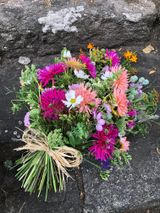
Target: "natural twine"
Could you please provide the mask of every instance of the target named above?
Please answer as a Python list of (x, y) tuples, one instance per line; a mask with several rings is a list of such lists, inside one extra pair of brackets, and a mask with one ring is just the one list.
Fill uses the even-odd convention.
[(65, 175), (67, 178), (72, 176), (66, 171), (66, 168), (72, 168), (79, 167), (82, 161), (82, 157), (81, 153), (77, 150), (73, 148), (66, 146), (59, 147), (55, 147), (54, 150), (50, 149), (48, 144), (47, 137), (39, 131), (29, 128), (23, 132), (22, 140), (25, 144), (25, 145), (16, 149), (18, 151), (23, 150), (27, 150), (32, 153), (38, 151), (43, 151), (47, 153), (54, 161), (57, 167), (59, 175), (62, 174), (63, 180), (65, 183)]

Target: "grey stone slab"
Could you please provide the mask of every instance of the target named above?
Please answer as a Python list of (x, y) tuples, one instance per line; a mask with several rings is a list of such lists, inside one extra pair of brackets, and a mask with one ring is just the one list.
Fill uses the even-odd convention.
[[(42, 56), (43, 55), (59, 52), (62, 47), (66, 46), (75, 51), (81, 47), (86, 47), (87, 43), (91, 41), (95, 43), (95, 45), (103, 47), (113, 47), (130, 43), (134, 44), (138, 41), (145, 41), (150, 39), (153, 29), (155, 28), (156, 22), (159, 18), (159, 5), (157, 0), (143, 0), (139, 1), (121, 0), (77, 0), (79, 1), (69, 0), (53, 1), (52, 7), (49, 8), (44, 5), (44, 0), (9, 0), (0, 2), (0, 55), (4, 56), (5, 55), (14, 57), (18, 57), (24, 54), (34, 53)], [(11, 54), (13, 50), (15, 54)]]

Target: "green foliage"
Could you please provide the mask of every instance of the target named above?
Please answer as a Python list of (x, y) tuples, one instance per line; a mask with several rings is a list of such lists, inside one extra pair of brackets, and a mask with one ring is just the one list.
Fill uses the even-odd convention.
[(67, 139), (65, 139), (62, 133), (61, 129), (55, 129), (55, 130), (50, 132), (48, 135), (47, 140), (48, 138), (48, 143), (51, 148), (54, 149), (54, 147), (59, 147), (64, 146), (65, 143), (69, 143), (67, 141)]
[(101, 179), (107, 181), (108, 180), (110, 175), (110, 171), (108, 170), (104, 171), (100, 171), (100, 175)]
[(121, 135), (122, 136), (124, 136), (126, 131), (126, 123), (127, 125), (126, 117), (122, 117), (120, 118), (116, 121), (116, 125), (118, 128)]
[(12, 109), (13, 113), (20, 110), (24, 105), (28, 105), (33, 108), (34, 107), (38, 108), (38, 103), (39, 91), (38, 84), (36, 67), (33, 65), (31, 65), (31, 67), (26, 66), (24, 71), (22, 71), (20, 79), (21, 87), (16, 96), (16, 100), (13, 100), (12, 103)]
[(112, 164), (118, 167), (120, 167), (124, 166), (124, 165), (129, 163), (130, 160), (132, 160), (131, 155), (130, 156), (127, 152), (123, 152), (117, 149), (116, 149), (113, 154), (113, 159), (111, 161)]
[(78, 122), (75, 127), (72, 128), (71, 131), (68, 131), (67, 134), (69, 141), (70, 145), (74, 147), (76, 147), (80, 145), (84, 145), (82, 144), (84, 143), (88, 140), (89, 136), (89, 132), (88, 128), (85, 123), (82, 123)]

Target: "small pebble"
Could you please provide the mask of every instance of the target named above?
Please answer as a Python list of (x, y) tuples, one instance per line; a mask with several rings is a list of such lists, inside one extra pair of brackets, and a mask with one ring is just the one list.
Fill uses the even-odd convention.
[(14, 131), (13, 134), (16, 135), (17, 135), (17, 131)]
[(8, 130), (3, 131), (6, 133), (8, 133)]
[(17, 135), (18, 140), (20, 138), (22, 137), (19, 135)]
[(23, 122), (22, 121), (18, 121), (18, 124), (21, 125), (22, 125)]
[(18, 64), (19, 63), (23, 65), (26, 65), (30, 64), (31, 60), (30, 58), (26, 57), (20, 56), (18, 60)]

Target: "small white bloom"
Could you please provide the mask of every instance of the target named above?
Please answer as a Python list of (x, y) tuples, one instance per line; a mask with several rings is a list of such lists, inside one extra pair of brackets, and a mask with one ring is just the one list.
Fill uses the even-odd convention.
[(82, 70), (76, 70), (75, 68), (74, 73), (77, 78), (86, 79), (90, 78), (89, 77), (89, 75), (86, 75), (84, 71)]
[(109, 71), (106, 71), (101, 77), (102, 80), (106, 80), (107, 78), (111, 78), (113, 75), (113, 73)]
[(69, 108), (73, 108), (80, 104), (83, 100), (83, 97), (79, 95), (79, 96), (76, 97), (75, 91), (73, 90), (69, 90), (65, 95), (66, 99), (67, 100), (62, 102)]
[(62, 54), (62, 57), (67, 58), (71, 58), (72, 56), (71, 57), (71, 52), (69, 50), (65, 49), (64, 50)]

